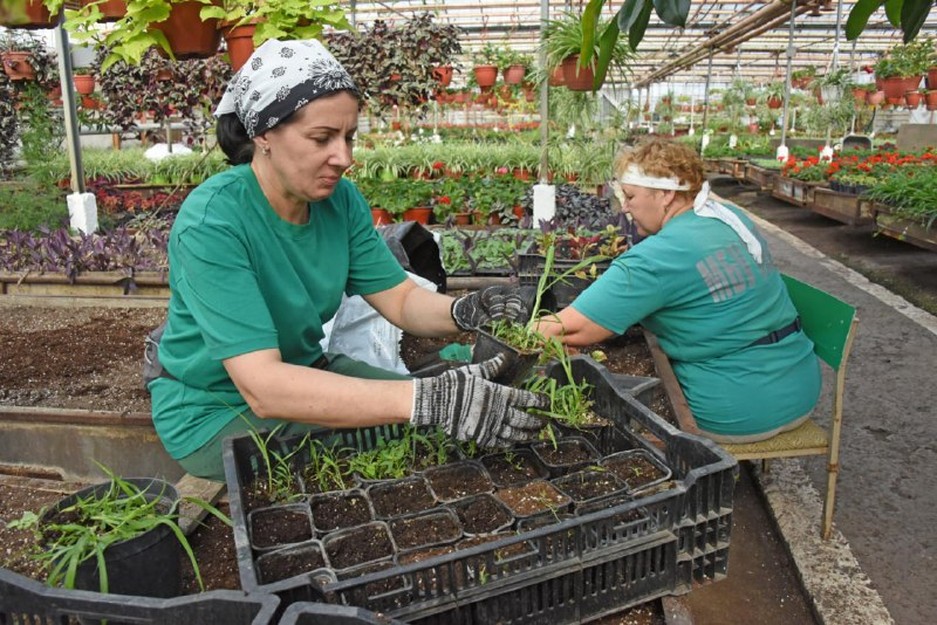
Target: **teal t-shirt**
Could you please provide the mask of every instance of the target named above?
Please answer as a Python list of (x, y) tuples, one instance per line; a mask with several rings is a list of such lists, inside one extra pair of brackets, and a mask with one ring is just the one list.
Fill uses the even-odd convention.
[(298, 225), (282, 220), (267, 202), (250, 167), (242, 164), (212, 177), (187, 196), (172, 227), (168, 248), (170, 296), (167, 324), (159, 349), (161, 363), (177, 380), (159, 378), (150, 384), (154, 425), (169, 454), (179, 459), (195, 451), (248, 406), (221, 363), (224, 359), (258, 350), (278, 348), (284, 362), (309, 366), (322, 354), (323, 325), (333, 317), (344, 295), (365, 295), (393, 288), (407, 276), (374, 227), (367, 203), (352, 183), (343, 179), (329, 198), (310, 204), (309, 223)]
[(700, 217), (691, 211), (672, 218), (660, 232), (647, 238), (616, 259), (602, 276), (572, 303), (572, 307), (600, 326), (619, 334), (638, 322), (656, 334), (664, 352), (668, 355), (698, 425), (705, 431), (729, 435), (756, 434), (774, 429), (808, 413), (818, 400), (821, 380), (819, 362), (813, 351), (813, 345), (803, 332), (794, 333), (774, 344), (749, 347), (751, 343), (792, 322), (797, 314), (760, 233), (743, 213), (730, 207), (763, 244), (763, 262), (758, 265), (734, 230), (717, 219)]

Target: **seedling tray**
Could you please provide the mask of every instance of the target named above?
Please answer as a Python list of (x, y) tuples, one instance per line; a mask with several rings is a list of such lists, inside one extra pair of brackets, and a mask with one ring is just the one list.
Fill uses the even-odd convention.
[[(557, 514), (555, 521), (526, 531), (516, 518), (507, 531), (486, 538), (491, 541), (433, 556), (422, 561), (400, 564), (396, 558), (384, 568), (355, 577), (302, 575), (270, 585), (258, 584), (255, 554), (248, 544), (243, 503), (246, 490), (262, 471), (258, 451), (248, 436), (225, 440), (224, 457), (241, 581), (246, 592), (275, 592), (287, 603), (297, 600), (317, 600), (369, 609), (412, 623), (466, 624), (487, 623), (576, 623), (597, 618), (664, 595), (687, 593), (695, 583), (721, 579), (726, 573), (737, 462), (712, 442), (677, 430), (630, 395), (629, 386), (588, 357), (573, 357), (573, 376), (594, 385), (595, 412), (612, 421), (614, 432), (597, 446), (601, 458), (629, 449), (639, 449), (671, 471), (670, 481), (649, 491), (614, 495), (569, 514)], [(370, 450), (380, 439), (399, 435), (394, 426), (335, 431), (342, 444)], [(286, 449), (299, 443), (298, 437), (281, 441)], [(560, 367), (549, 367), (546, 374), (563, 376)]]

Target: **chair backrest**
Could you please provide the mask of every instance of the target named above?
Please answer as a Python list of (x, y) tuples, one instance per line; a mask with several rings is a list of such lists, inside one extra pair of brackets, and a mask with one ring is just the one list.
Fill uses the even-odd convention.
[(848, 353), (849, 338), (856, 312), (855, 308), (826, 292), (782, 273), (787, 290), (800, 317), (804, 333), (815, 343), (815, 354), (836, 371)]

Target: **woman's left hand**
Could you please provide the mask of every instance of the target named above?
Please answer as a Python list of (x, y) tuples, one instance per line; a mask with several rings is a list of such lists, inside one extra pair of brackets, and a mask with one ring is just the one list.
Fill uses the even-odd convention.
[(463, 330), (476, 330), (480, 327), (497, 319), (506, 319), (521, 323), (526, 323), (530, 317), (530, 312), (520, 287), (493, 285), (454, 300), (451, 309), (451, 315), (456, 325)]

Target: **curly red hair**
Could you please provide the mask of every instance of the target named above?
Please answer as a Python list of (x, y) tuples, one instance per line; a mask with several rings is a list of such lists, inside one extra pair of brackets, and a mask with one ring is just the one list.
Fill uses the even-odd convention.
[(617, 180), (631, 163), (638, 166), (649, 175), (661, 177), (675, 177), (683, 184), (689, 184), (690, 190), (677, 192), (692, 200), (700, 190), (704, 181), (704, 170), (702, 161), (697, 153), (685, 144), (655, 138), (619, 154), (615, 161), (614, 172)]

